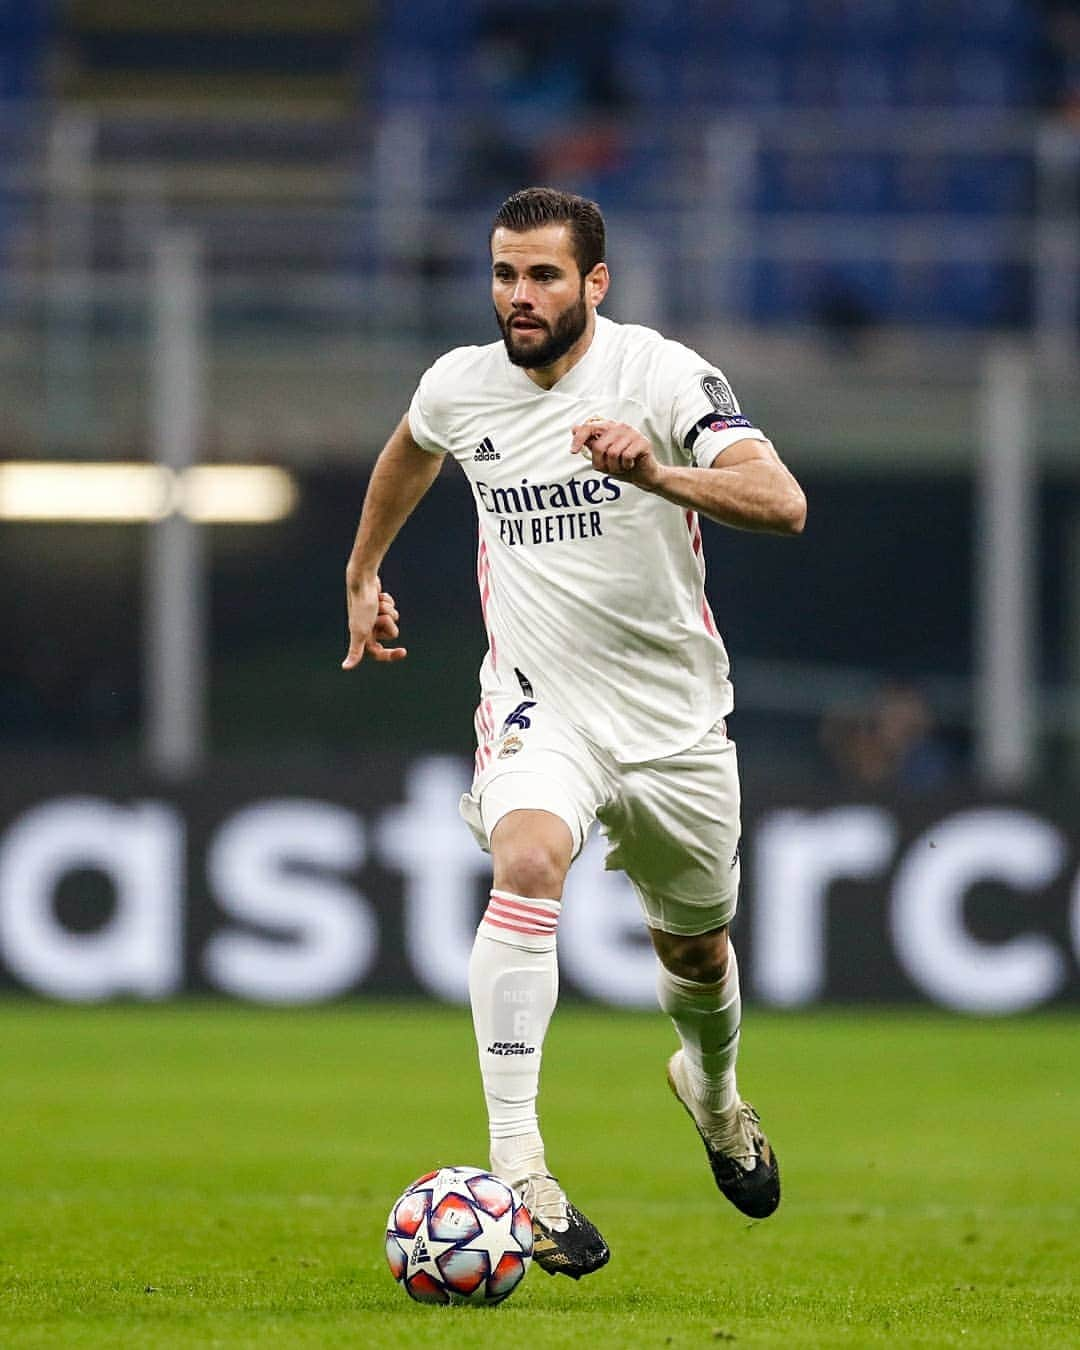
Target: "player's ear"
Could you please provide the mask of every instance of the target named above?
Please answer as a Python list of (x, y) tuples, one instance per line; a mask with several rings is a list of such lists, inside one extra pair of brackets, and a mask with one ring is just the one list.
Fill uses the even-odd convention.
[(606, 262), (600, 262), (595, 265), (585, 277), (585, 293), (589, 302), (593, 307), (597, 307), (606, 295), (610, 282), (610, 276)]

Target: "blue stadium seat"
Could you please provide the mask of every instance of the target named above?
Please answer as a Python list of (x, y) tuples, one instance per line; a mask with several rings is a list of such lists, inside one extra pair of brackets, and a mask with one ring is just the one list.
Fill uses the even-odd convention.
[(1021, 107), (1030, 103), (1033, 91), (1030, 63), (1018, 52), (992, 45), (973, 46), (964, 42), (954, 44), (927, 45), (913, 50), (909, 62), (901, 67), (900, 85), (904, 101), (912, 106), (929, 108), (970, 107)]
[[(44, 58), (51, 19), (51, 5), (38, 0), (0, 0), (0, 171), (23, 160), (33, 120), (25, 109), (41, 94)], [(0, 298), (6, 303), (8, 286), (7, 261), (15, 229), (25, 225), (30, 207), (5, 180), (0, 187)]]
[(40, 93), (46, 33), (42, 16), (26, 14), (20, 17), (0, 11), (0, 101), (22, 100)]
[(859, 43), (893, 37), (908, 8), (903, 0), (806, 0), (804, 10), (807, 30), (821, 38), (829, 37), (837, 41), (855, 41)]
[(677, 104), (682, 95), (683, 82), (680, 64), (661, 53), (644, 49), (631, 37), (623, 35), (616, 43), (614, 50), (615, 63), (622, 75), (623, 87), (634, 104), (643, 108), (654, 107), (666, 108)]
[(1029, 161), (1018, 155), (987, 155), (975, 157), (956, 157), (949, 166), (949, 208), (955, 212), (976, 215), (1016, 214), (1030, 211), (1033, 205), (1033, 168)]
[(812, 213), (853, 212), (877, 213), (889, 206), (890, 194), (889, 165), (887, 159), (874, 153), (854, 154), (825, 153), (817, 155), (774, 153), (761, 156), (758, 163), (758, 189), (754, 206), (761, 212), (808, 212)]
[(835, 156), (832, 167), (832, 181), (835, 186), (837, 204), (841, 209), (858, 211), (867, 214), (877, 214), (888, 208), (891, 186), (888, 157), (877, 154), (866, 153)]
[(867, 46), (812, 45), (799, 50), (789, 57), (786, 102), (796, 106), (827, 109), (834, 108), (876, 109), (891, 106), (898, 98), (896, 72), (884, 49)]
[(675, 200), (681, 189), (685, 193), (689, 171), (678, 155), (673, 153), (668, 139), (658, 131), (642, 126), (636, 129), (625, 152), (620, 159), (618, 173), (609, 177), (609, 191), (617, 192), (619, 201), (633, 206), (650, 201), (662, 202)]
[(710, 4), (705, 1), (699, 8), (698, 21), (704, 34), (713, 40), (719, 41), (726, 35), (748, 45), (785, 44), (795, 41), (805, 32), (806, 14), (804, 0), (756, 0), (751, 5), (737, 0), (729, 0), (728, 5)]
[(688, 3), (682, 3), (678, 0), (631, 0), (623, 6), (620, 34), (617, 40), (635, 46), (643, 57), (653, 56), (661, 60), (680, 59), (693, 49), (693, 42), (700, 25), (700, 17), (692, 0)]
[(1026, 83), (1006, 53), (990, 47), (980, 47), (956, 52), (953, 59), (951, 101), (956, 106), (1004, 107), (1027, 102), (1028, 94)]
[[(41, 95), (45, 52), (52, 24), (52, 0), (0, 0), (0, 104), (11, 105), (2, 111), (3, 120), (14, 128), (27, 121), (20, 109), (20, 104)], [(8, 156), (6, 148), (12, 144), (10, 135), (5, 133), (0, 143), (0, 166)]]
[(684, 64), (682, 91), (686, 99), (713, 107), (727, 107), (738, 113), (783, 106), (786, 101), (787, 85), (784, 66), (776, 56), (768, 54), (749, 60), (734, 59), (720, 63), (710, 56), (696, 56)]
[(785, 209), (788, 198), (786, 178), (784, 171), (785, 157), (782, 153), (766, 149), (759, 153), (756, 159), (755, 189), (752, 207), (758, 213), (766, 215)]
[(1022, 302), (1017, 287), (1018, 280), (1015, 269), (1002, 264), (976, 261), (944, 264), (939, 272), (939, 291), (941, 298), (941, 309), (935, 317), (942, 322), (953, 321), (976, 326), (1012, 324), (1018, 317)]
[(478, 0), (461, 0), (450, 6), (442, 0), (416, 0), (408, 5), (381, 5), (381, 18), (377, 37), (378, 55), (375, 70), (374, 90), (376, 101), (381, 104), (436, 105), (451, 109), (466, 101), (469, 89), (464, 73), (470, 39), (480, 10)]
[(816, 317), (826, 277), (825, 267), (817, 262), (798, 260), (775, 260), (761, 259), (754, 265), (751, 292), (754, 317), (767, 320), (808, 321)]
[(791, 59), (788, 78), (788, 97), (786, 101), (797, 106), (813, 108), (830, 108), (836, 104), (837, 77), (837, 64), (831, 52), (811, 49), (801, 49)]
[(453, 108), (463, 101), (461, 91), (464, 84), (460, 61), (422, 48), (401, 48), (382, 58), (374, 85), (374, 97), (377, 104)]
[(841, 57), (837, 74), (837, 101), (838, 105), (872, 110), (891, 106), (899, 100), (894, 66), (885, 51), (867, 48), (856, 52), (849, 52)]
[(934, 267), (926, 263), (902, 263), (895, 266), (893, 278), (895, 303), (892, 319), (904, 323), (919, 323), (940, 319), (943, 303), (939, 277)]
[(985, 37), (1005, 42), (1031, 33), (1035, 17), (1030, 0), (910, 0), (909, 10), (920, 31), (928, 38), (947, 36), (967, 40), (982, 41)]
[(898, 269), (897, 319), (908, 322), (971, 326), (1001, 326), (1014, 324), (1022, 318), (1027, 304), (1024, 271), (1014, 265), (976, 261), (939, 264), (926, 263), (903, 266)]
[(949, 164), (946, 158), (940, 155), (909, 153), (897, 157), (893, 163), (891, 209), (901, 214), (942, 212), (948, 209), (950, 190)]
[(0, 33), (6, 38), (12, 34), (20, 33), (29, 37), (36, 41), (40, 41), (52, 21), (53, 0), (0, 0)]
[(458, 0), (453, 4), (448, 4), (443, 0), (411, 0), (408, 5), (380, 5), (380, 27), (385, 43), (427, 47), (436, 50), (447, 45), (456, 46), (461, 44), (467, 34), (473, 30), (482, 7), (481, 0)]
[(895, 304), (893, 267), (885, 260), (852, 258), (825, 267), (819, 280), (819, 288), (814, 304), (814, 317), (835, 330), (853, 330), (877, 324), (892, 317)]

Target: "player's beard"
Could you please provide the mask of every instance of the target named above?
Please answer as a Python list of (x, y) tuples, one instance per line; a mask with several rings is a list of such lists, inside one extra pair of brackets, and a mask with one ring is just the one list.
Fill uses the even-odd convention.
[(508, 357), (512, 364), (528, 369), (541, 369), (552, 365), (567, 353), (584, 334), (588, 318), (583, 284), (578, 300), (561, 312), (551, 326), (531, 313), (527, 317), (547, 329), (547, 337), (537, 343), (516, 347), (512, 319), (525, 316), (513, 311), (505, 322), (496, 310), (496, 318), (503, 337)]

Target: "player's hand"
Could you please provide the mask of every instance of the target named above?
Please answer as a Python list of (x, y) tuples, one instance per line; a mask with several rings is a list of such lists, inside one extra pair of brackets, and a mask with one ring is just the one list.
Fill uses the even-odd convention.
[(654, 454), (650, 441), (637, 429), (624, 423), (597, 419), (572, 427), (571, 453), (584, 454), (599, 472), (630, 482), (647, 489), (656, 485), (660, 480), (662, 469)]
[(380, 579), (376, 576), (365, 581), (347, 584), (347, 604), (350, 644), (341, 668), (348, 670), (358, 665), (367, 652), (375, 661), (392, 662), (404, 659), (408, 651), (403, 647), (387, 647), (382, 645), (384, 641), (391, 641), (399, 636), (399, 615), (394, 597), (381, 589)]

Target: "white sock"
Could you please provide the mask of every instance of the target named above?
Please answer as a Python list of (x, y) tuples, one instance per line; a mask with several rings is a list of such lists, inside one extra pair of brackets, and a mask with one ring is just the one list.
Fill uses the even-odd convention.
[(657, 985), (660, 1007), (671, 1017), (682, 1043), (687, 1070), (699, 1104), (711, 1112), (727, 1113), (733, 1109), (738, 1099), (735, 1066), (738, 1050), (741, 1009), (738, 969), (734, 949), (729, 943), (727, 968), (723, 980), (709, 984), (701, 984), (676, 976), (659, 963)]
[(469, 965), (469, 991), (489, 1123), (492, 1170), (507, 1180), (518, 1181), (532, 1171), (547, 1171), (537, 1117), (537, 1101), (543, 1041), (558, 997), (556, 929), (561, 906), (558, 900), (528, 898), (493, 889), (474, 942)]

